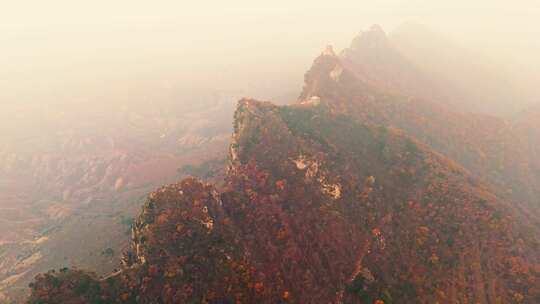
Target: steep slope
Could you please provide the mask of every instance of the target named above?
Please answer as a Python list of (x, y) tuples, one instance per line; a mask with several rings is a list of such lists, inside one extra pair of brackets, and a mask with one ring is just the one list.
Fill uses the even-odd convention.
[(38, 276), (36, 283), (32, 285), (34, 292), (29, 301), (31, 303), (113, 303), (117, 302), (164, 303), (193, 303), (189, 300), (197, 299), (201, 302), (223, 299), (223, 294), (234, 295), (230, 300), (241, 300), (245, 303), (249, 295), (243, 294), (244, 290), (249, 290), (247, 283), (250, 277), (250, 267), (243, 261), (242, 251), (230, 230), (231, 225), (226, 222), (216, 191), (212, 187), (192, 179), (186, 179), (180, 183), (163, 187), (150, 195), (141, 214), (134, 225), (132, 238), (133, 246), (125, 255), (124, 263), (131, 268), (113, 274), (105, 279), (99, 279), (94, 275), (75, 270), (63, 269)]
[(230, 163), (224, 188), (219, 191), (192, 178), (160, 189), (150, 195), (133, 229), (131, 249), (125, 256), (125, 269), (102, 280), (77, 271), (66, 270), (37, 277), (29, 303), (119, 303), (133, 301), (140, 303), (362, 303), (491, 303), (536, 303), (539, 298), (539, 231), (521, 212), (491, 193), (458, 165), (433, 152), (394, 129), (367, 125), (338, 113), (323, 103), (282, 107), (253, 100), (241, 100), (235, 115), (234, 133), (230, 150)]
[(452, 83), (434, 75), (404, 55), (387, 35), (379, 25), (374, 25), (368, 30), (362, 32), (353, 39), (350, 46), (342, 51), (339, 56), (343, 63), (356, 71), (356, 77), (362, 81), (380, 90), (390, 94), (404, 94), (420, 98), (434, 100), (443, 104), (450, 104), (464, 109), (468, 108), (462, 103), (463, 95), (457, 88), (452, 87)]
[[(520, 134), (510, 121), (487, 115), (471, 114), (453, 110), (449, 105), (427, 99), (411, 93), (411, 89), (403, 90), (387, 90), (377, 83), (380, 81), (362, 66), (354, 63), (355, 52), (345, 51), (343, 55), (337, 56), (327, 51), (316, 59), (305, 77), (305, 86), (298, 103), (310, 103), (314, 100), (321, 101), (331, 107), (333, 111), (350, 115), (362, 122), (399, 128), (437, 151), (457, 161), (471, 172), (476, 177), (494, 185), (497, 193), (511, 198), (537, 216), (539, 215), (538, 202), (540, 198), (539, 186), (540, 181), (531, 164), (535, 161), (536, 154), (531, 154), (528, 148), (530, 140)], [(354, 41), (364, 41), (358, 38)], [(359, 55), (360, 61), (364, 55)], [(365, 77), (371, 77), (368, 82)]]
[[(513, 122), (513, 127), (519, 135), (527, 150), (529, 155), (533, 156), (529, 165), (533, 176), (531, 180), (540, 180), (540, 157), (537, 156), (540, 155), (540, 105), (530, 107), (519, 115)], [(536, 192), (540, 194), (540, 184), (536, 184)]]

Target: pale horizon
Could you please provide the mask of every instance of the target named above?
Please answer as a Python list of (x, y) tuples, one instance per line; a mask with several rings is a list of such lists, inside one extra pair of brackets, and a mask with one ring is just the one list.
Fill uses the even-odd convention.
[(533, 0), (511, 4), (501, 1), (453, 1), (445, 4), (422, 1), (340, 1), (336, 2), (314, 1), (276, 2), (260, 4), (247, 1), (229, 1), (225, 4), (213, 1), (205, 1), (195, 4), (173, 1), (162, 1), (147, 3), (140, 1), (94, 1), (88, 2), (58, 1), (24, 1), (5, 4), (0, 14), (0, 63), (4, 67), (0, 73), (0, 103), (33, 102), (58, 102), (62, 100), (88, 98), (98, 102), (102, 100), (126, 99), (129, 92), (149, 91), (174, 87), (191, 88), (244, 89), (248, 87), (290, 86), (295, 89), (303, 80), (303, 74), (325, 45), (332, 44), (337, 51), (345, 48), (356, 34), (374, 24), (380, 24), (388, 34), (402, 24), (410, 22), (420, 24), (510, 69), (512, 73), (537, 75), (539, 64), (540, 42), (537, 36), (540, 8)]

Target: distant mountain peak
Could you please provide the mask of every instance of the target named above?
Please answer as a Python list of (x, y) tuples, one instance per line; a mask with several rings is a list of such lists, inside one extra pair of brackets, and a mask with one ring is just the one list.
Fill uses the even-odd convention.
[(380, 25), (374, 23), (368, 30), (360, 32), (360, 34), (356, 36), (353, 40), (351, 44), (351, 49), (355, 50), (358, 49), (363, 49), (367, 48), (372, 49), (376, 48), (385, 47), (388, 45), (388, 38), (386, 34)]
[(337, 55), (335, 53), (332, 45), (327, 45), (323, 51), (321, 55), (326, 56), (333, 56)]

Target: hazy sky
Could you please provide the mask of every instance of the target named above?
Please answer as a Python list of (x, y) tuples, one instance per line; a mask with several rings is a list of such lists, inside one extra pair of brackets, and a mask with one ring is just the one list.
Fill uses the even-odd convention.
[(338, 49), (345, 47), (356, 33), (374, 23), (379, 23), (388, 31), (405, 22), (421, 23), (479, 51), (486, 51), (502, 58), (509, 64), (534, 61), (528, 68), (538, 68), (540, 45), (540, 1), (524, 1), (462, 0), (446, 1), (426, 0), (316, 1), (310, 0), (290, 1), (257, 1), (237, 0), (219, 1), (51, 0), (18, 0), (3, 2), (0, 14), (0, 102), (14, 102), (78, 98), (93, 98), (125, 96), (138, 90), (176, 86), (226, 88), (248, 86), (297, 85), (301, 83), (303, 73), (326, 44), (332, 44)]

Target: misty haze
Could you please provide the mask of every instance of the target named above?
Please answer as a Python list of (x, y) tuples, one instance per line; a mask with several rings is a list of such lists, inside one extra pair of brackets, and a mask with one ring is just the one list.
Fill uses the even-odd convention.
[(244, 0), (219, 1), (78, 1), (56, 0), (5, 3), (0, 12), (0, 287), (0, 303), (56, 304), (155, 303), (254, 303), (465, 304), (540, 303), (540, 41), (540, 4), (535, 1), (400, 1), (273, 1), (267, 4)]

